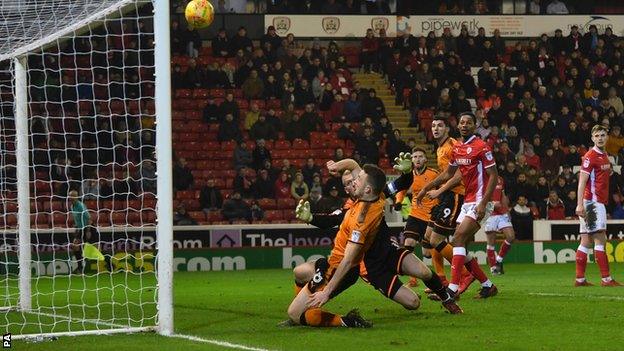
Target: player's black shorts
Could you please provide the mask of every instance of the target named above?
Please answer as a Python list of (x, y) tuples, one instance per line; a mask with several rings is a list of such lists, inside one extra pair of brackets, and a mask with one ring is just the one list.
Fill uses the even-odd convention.
[(80, 230), (77, 230), (74, 234), (74, 239), (78, 239), (80, 242), (85, 243), (89, 243), (94, 244), (100, 241), (100, 236), (99, 232), (95, 226), (89, 225)]
[(398, 275), (402, 275), (401, 268), (403, 260), (410, 252), (400, 246), (390, 238), (388, 231), (383, 232), (381, 229), (374, 242), (365, 255), (364, 260), (367, 272), (367, 276), (365, 280), (385, 296), (392, 299), (403, 284)]
[[(360, 270), (358, 265), (349, 270), (340, 282), (336, 288), (330, 295), (330, 299), (338, 295), (356, 283), (359, 277)], [(325, 282), (329, 282), (335, 272), (336, 267), (330, 267), (330, 268), (325, 275)]]
[(430, 225), (432, 225), (436, 233), (446, 236), (453, 235), (456, 225), (456, 221), (459, 215), (464, 200), (464, 196), (451, 191), (447, 191), (440, 195), (438, 204), (431, 209), (431, 220)]
[(403, 234), (405, 238), (411, 238), (415, 239), (420, 242), (424, 236), (427, 228), (429, 224), (429, 221), (422, 220), (417, 218), (410, 215), (407, 219), (404, 229)]

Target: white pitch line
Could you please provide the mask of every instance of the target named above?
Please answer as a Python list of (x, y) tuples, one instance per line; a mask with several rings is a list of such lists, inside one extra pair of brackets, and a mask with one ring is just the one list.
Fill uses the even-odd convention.
[(596, 299), (611, 300), (624, 301), (624, 297), (620, 296), (597, 295), (579, 295), (569, 294), (549, 293), (529, 293), (528, 295), (536, 296), (551, 297), (564, 297), (585, 298)]
[(224, 341), (216, 340), (202, 338), (195, 336), (178, 334), (174, 334), (169, 337), (179, 338), (197, 342), (200, 342), (220, 346), (234, 349), (250, 351), (271, 351), (268, 349), (260, 348), (237, 344), (232, 343)]
[[(178, 338), (198, 342), (235, 349), (249, 351), (272, 351), (268, 349), (254, 347), (217, 340), (201, 338), (196, 336), (179, 334), (174, 334), (167, 337)], [(128, 326), (102, 321), (73, 318), (68, 316), (36, 311), (28, 311), (28, 313), (40, 315), (55, 318), (66, 319), (72, 322), (85, 322), (95, 324), (101, 324), (116, 328), (128, 328)]]

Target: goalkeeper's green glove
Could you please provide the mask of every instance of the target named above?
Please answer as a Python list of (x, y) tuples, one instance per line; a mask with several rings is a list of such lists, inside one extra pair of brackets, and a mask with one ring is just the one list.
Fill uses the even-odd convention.
[(309, 223), (313, 220), (313, 216), (310, 209), (310, 204), (308, 201), (300, 200), (300, 201), (295, 210), (296, 218), (304, 222)]
[(412, 168), (411, 153), (401, 152), (398, 157), (397, 156), (394, 160), (395, 166), (394, 164), (393, 168), (398, 171), (405, 174), (408, 173), (412, 171)]

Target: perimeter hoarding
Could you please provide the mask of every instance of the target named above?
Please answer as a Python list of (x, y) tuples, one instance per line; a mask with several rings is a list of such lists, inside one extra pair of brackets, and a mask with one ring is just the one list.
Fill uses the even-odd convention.
[(552, 15), (511, 15), (489, 16), (468, 15), (458, 16), (394, 16), (334, 15), (329, 16), (317, 15), (265, 15), (264, 20), (265, 31), (269, 26), (275, 26), (278, 35), (283, 36), (291, 33), (298, 37), (341, 38), (363, 38), (367, 28), (372, 28), (378, 36), (379, 29), (385, 29), (388, 37), (393, 37), (407, 30), (414, 36), (425, 36), (432, 30), (439, 36), (445, 28), (450, 28), (454, 36), (459, 35), (462, 26), (466, 26), (471, 35), (476, 35), (479, 28), (484, 27), (487, 36), (491, 36), (495, 29), (498, 29), (503, 37), (538, 37), (545, 33), (552, 37), (556, 29), (562, 29), (564, 36), (568, 35), (571, 27), (576, 25), (582, 33), (586, 33), (591, 25), (595, 25), (601, 35), (606, 28), (612, 28), (615, 34), (619, 36), (624, 35), (624, 15), (572, 15), (568, 16)]

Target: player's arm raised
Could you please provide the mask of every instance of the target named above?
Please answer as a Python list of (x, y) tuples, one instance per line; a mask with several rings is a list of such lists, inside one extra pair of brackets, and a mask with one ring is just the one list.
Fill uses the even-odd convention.
[(343, 258), (332, 277), (329, 281), (324, 289), (311, 295), (307, 305), (308, 308), (313, 308), (320, 307), (328, 301), (332, 293), (338, 286), (349, 270), (354, 267), (359, 265), (359, 261), (356, 259), (361, 256), (359, 254), (362, 249), (362, 245), (354, 242), (348, 242), (345, 249)]
[(424, 186), (416, 196), (416, 202), (420, 205), (422, 200), (429, 190), (436, 188), (445, 182), (446, 182), (454, 176), (458, 169), (458, 165), (454, 165), (450, 164), (444, 172), (440, 173), (434, 180)]
[(433, 190), (431, 190), (427, 192), (427, 196), (432, 199), (434, 199), (438, 197), (443, 193), (448, 190), (452, 189), (461, 183), (462, 179), (461, 173), (458, 169), (458, 171), (456, 171), (452, 178), (444, 183), (440, 188)]
[(589, 179), (589, 174), (582, 170), (579, 173), (579, 179), (577, 191), (577, 204), (575, 212), (578, 217), (585, 218), (585, 211), (583, 203), (584, 193), (587, 183)]
[[(326, 166), (330, 174), (335, 175), (340, 174), (347, 170), (358, 173), (361, 169), (359, 165), (355, 160), (351, 159), (344, 159), (337, 162), (331, 160), (326, 163)], [(354, 178), (355, 176), (358, 174), (354, 174)]]

